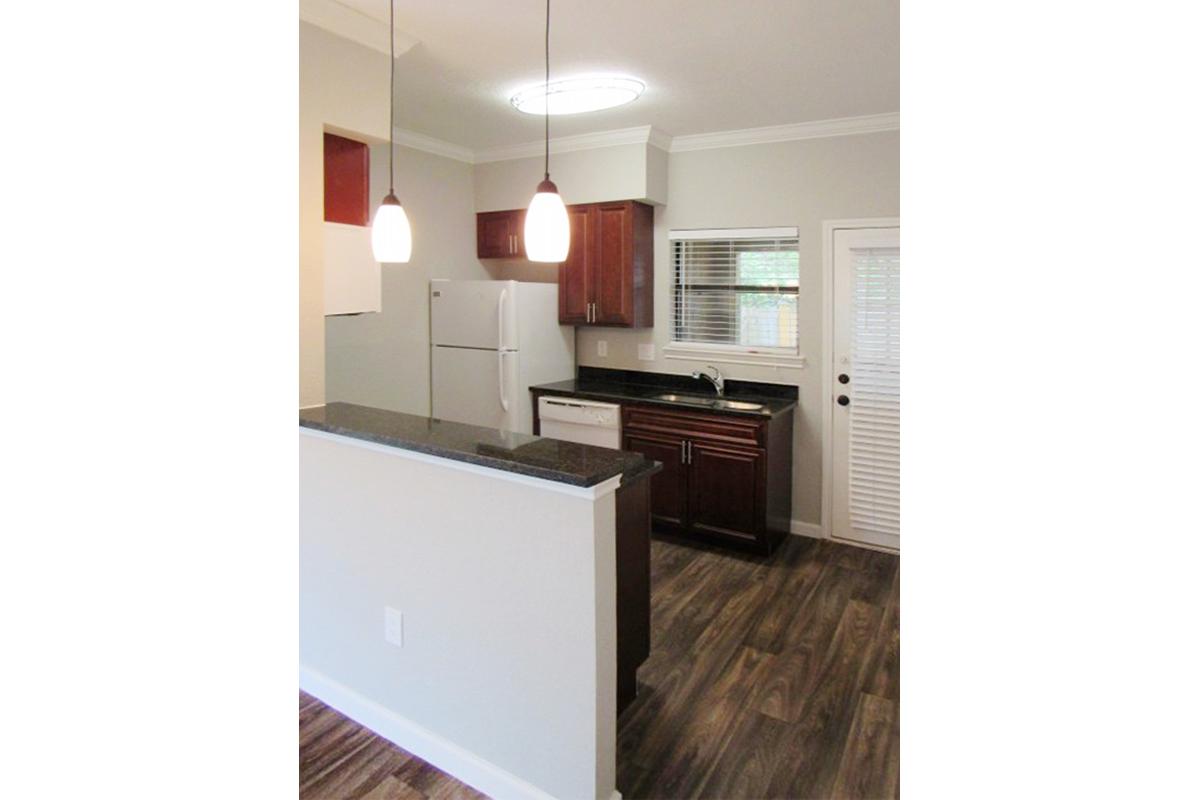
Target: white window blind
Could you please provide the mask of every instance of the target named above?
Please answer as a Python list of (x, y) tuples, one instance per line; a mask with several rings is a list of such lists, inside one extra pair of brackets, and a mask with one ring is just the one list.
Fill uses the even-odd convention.
[(740, 347), (752, 350), (796, 350), (798, 325), (797, 306), (799, 269), (798, 238), (794, 229), (671, 231), (674, 267), (674, 338), (676, 342)]
[(850, 378), (851, 402), (849, 408), (849, 510), (851, 526), (860, 530), (899, 535), (900, 511), (900, 257), (897, 248), (870, 248), (853, 250), (855, 271), (851, 340), (852, 367)]

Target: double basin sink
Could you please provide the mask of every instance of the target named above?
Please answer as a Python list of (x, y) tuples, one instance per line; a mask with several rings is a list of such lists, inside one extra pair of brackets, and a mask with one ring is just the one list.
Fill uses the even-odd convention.
[(666, 393), (653, 396), (653, 399), (669, 402), (693, 405), (702, 407), (743, 411), (758, 411), (764, 408), (763, 404), (751, 402), (682, 394)]

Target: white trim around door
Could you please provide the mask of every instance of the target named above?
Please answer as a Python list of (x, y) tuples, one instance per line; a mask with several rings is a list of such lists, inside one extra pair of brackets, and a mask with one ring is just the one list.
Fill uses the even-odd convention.
[[(822, 393), (822, 484), (821, 525), (823, 537), (832, 540), (833, 450), (833, 403), (834, 365), (832, 356), (834, 337), (834, 231), (900, 227), (900, 219), (896, 217), (824, 220), (822, 224), (822, 352), (821, 359)], [(871, 547), (889, 552), (897, 552), (885, 547)], [(860, 546), (858, 542), (846, 542)]]

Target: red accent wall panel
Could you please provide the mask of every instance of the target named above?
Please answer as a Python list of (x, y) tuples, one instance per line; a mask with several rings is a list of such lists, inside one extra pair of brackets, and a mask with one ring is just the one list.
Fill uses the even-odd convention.
[(369, 151), (366, 144), (329, 133), (324, 133), (324, 221), (364, 226), (369, 224)]

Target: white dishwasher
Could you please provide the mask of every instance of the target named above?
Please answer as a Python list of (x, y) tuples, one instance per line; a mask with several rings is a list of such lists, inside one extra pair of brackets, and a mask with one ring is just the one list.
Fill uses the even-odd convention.
[(538, 402), (538, 411), (540, 422), (540, 435), (544, 437), (620, 449), (620, 405), (565, 397), (541, 396)]

